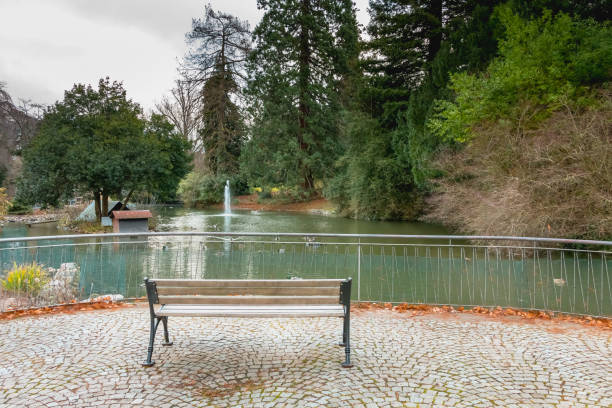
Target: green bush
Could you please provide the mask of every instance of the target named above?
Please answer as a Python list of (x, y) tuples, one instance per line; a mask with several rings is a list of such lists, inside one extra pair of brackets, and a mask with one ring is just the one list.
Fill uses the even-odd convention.
[(574, 20), (562, 12), (554, 16), (547, 11), (540, 18), (527, 21), (512, 13), (508, 7), (498, 9), (498, 15), (505, 28), (505, 37), (499, 44), (500, 56), (494, 59), (485, 72), (480, 74), (458, 73), (451, 76), (450, 89), (456, 94), (453, 101), (444, 100), (438, 101), (436, 107), (437, 113), (427, 124), (432, 133), (450, 142), (465, 142), (470, 139), (472, 126), (487, 121), (511, 118), (522, 126), (528, 123), (536, 123), (570, 101), (575, 104), (591, 104), (594, 100), (589, 98), (588, 86), (610, 80), (612, 61), (612, 31), (609, 25), (599, 24), (592, 21)]
[(8, 209), (8, 214), (19, 215), (29, 214), (32, 212), (32, 208), (29, 206), (18, 201), (14, 201), (10, 206)]
[(187, 175), (187, 177), (180, 182), (178, 190), (178, 195), (188, 206), (205, 205), (209, 205), (223, 202), (224, 198), (224, 191), (226, 180), (230, 180), (230, 188), (232, 196), (240, 195), (248, 193), (248, 186), (245, 180), (239, 175), (228, 176), (224, 175), (214, 175), (210, 173), (205, 173), (194, 171)]
[(303, 186), (296, 185), (286, 186), (288, 185), (265, 186), (261, 188), (257, 188), (256, 191), (259, 202), (263, 200), (270, 200), (275, 203), (280, 204), (303, 202), (320, 197), (320, 191), (322, 186), (317, 186), (318, 182), (315, 182), (315, 189), (304, 189)]
[(258, 199), (271, 199), (272, 197), (271, 191), (269, 189), (265, 188), (259, 193), (258, 194)]
[(17, 265), (15, 262), (13, 268), (7, 271), (7, 276), (2, 282), (2, 286), (5, 290), (16, 293), (36, 296), (48, 281), (47, 272), (43, 269), (42, 265), (33, 262), (29, 264)]
[(352, 143), (345, 155), (337, 163), (336, 176), (329, 180), (324, 191), (325, 196), (337, 205), (340, 214), (360, 219), (413, 219), (420, 210), (420, 198), (412, 182), (410, 164), (397, 159), (392, 147), (393, 134), (381, 128), (378, 121), (361, 114), (354, 113), (346, 123), (350, 123), (345, 130)]
[(11, 204), (8, 198), (8, 196), (6, 192), (6, 188), (0, 187), (0, 216), (5, 215), (8, 210), (11, 206)]
[(0, 165), (0, 186), (2, 186), (6, 178), (7, 172), (7, 170), (5, 166), (4, 165)]

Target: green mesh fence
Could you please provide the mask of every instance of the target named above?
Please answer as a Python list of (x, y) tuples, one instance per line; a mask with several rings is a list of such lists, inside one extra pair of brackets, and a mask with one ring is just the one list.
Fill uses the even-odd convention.
[[(494, 306), (536, 309), (602, 316), (612, 316), (612, 287), (610, 277), (612, 257), (609, 251), (491, 245), (487, 247), (466, 243), (452, 245), (394, 242), (390, 243), (336, 242), (332, 239), (315, 240), (306, 236), (292, 241), (272, 240), (268, 237), (228, 239), (204, 237), (154, 237), (47, 240), (5, 243), (0, 246), (0, 279), (5, 279), (12, 266), (35, 262), (50, 270), (49, 279), (53, 279), (53, 271), (73, 265), (78, 269), (74, 293), (77, 300), (108, 294), (120, 294), (126, 297), (144, 297), (143, 277), (198, 279), (267, 279), (306, 278), (354, 278), (353, 300), (364, 301)], [(27, 298), (28, 293), (16, 293), (0, 288), (0, 299)], [(47, 300), (39, 299), (28, 304), (44, 304)], [(6, 300), (0, 308), (7, 308)]]

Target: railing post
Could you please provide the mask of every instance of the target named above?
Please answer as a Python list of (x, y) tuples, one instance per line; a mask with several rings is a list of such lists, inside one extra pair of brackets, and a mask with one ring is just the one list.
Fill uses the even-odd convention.
[(362, 301), (361, 300), (361, 294), (360, 296), (361, 290), (361, 258), (360, 254), (361, 250), (360, 241), (360, 237), (358, 240), (358, 249), (357, 254), (358, 260), (357, 269), (358, 267), (357, 274), (357, 285), (358, 283), (357, 298), (358, 302)]

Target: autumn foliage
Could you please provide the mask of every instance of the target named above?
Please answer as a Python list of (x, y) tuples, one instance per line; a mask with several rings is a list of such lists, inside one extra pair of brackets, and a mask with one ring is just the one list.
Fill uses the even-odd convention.
[(572, 315), (534, 310), (524, 310), (511, 308), (493, 307), (486, 307), (476, 306), (471, 308), (457, 307), (446, 305), (411, 304), (405, 303), (394, 305), (390, 303), (378, 303), (360, 302), (352, 305), (351, 310), (357, 312), (371, 310), (390, 310), (400, 313), (404, 313), (411, 311), (413, 316), (435, 313), (466, 313), (482, 315), (493, 317), (515, 316), (521, 318), (531, 320), (539, 319), (544, 320), (563, 321), (605, 328), (612, 329), (612, 319), (587, 316)]
[(85, 311), (90, 311), (106, 309), (114, 309), (131, 306), (131, 304), (120, 302), (113, 302), (110, 297), (103, 297), (91, 302), (77, 302), (74, 299), (71, 303), (62, 305), (16, 310), (11, 310), (4, 312), (0, 312), (0, 320), (10, 320), (21, 317), (66, 313), (73, 313)]

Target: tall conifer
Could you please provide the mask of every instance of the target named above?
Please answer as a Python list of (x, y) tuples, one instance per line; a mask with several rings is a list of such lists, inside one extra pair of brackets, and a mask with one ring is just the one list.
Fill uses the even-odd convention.
[(306, 190), (313, 190), (315, 180), (328, 176), (339, 149), (338, 137), (339, 115), (342, 104), (342, 96), (349, 87), (350, 78), (356, 70), (358, 31), (352, 1), (314, 0), (258, 0), (258, 6), (266, 11), (263, 18), (253, 32), (257, 44), (250, 60), (249, 93), (252, 99), (253, 130), (252, 137), (246, 157), (247, 166), (255, 182), (272, 183), (299, 184)]

